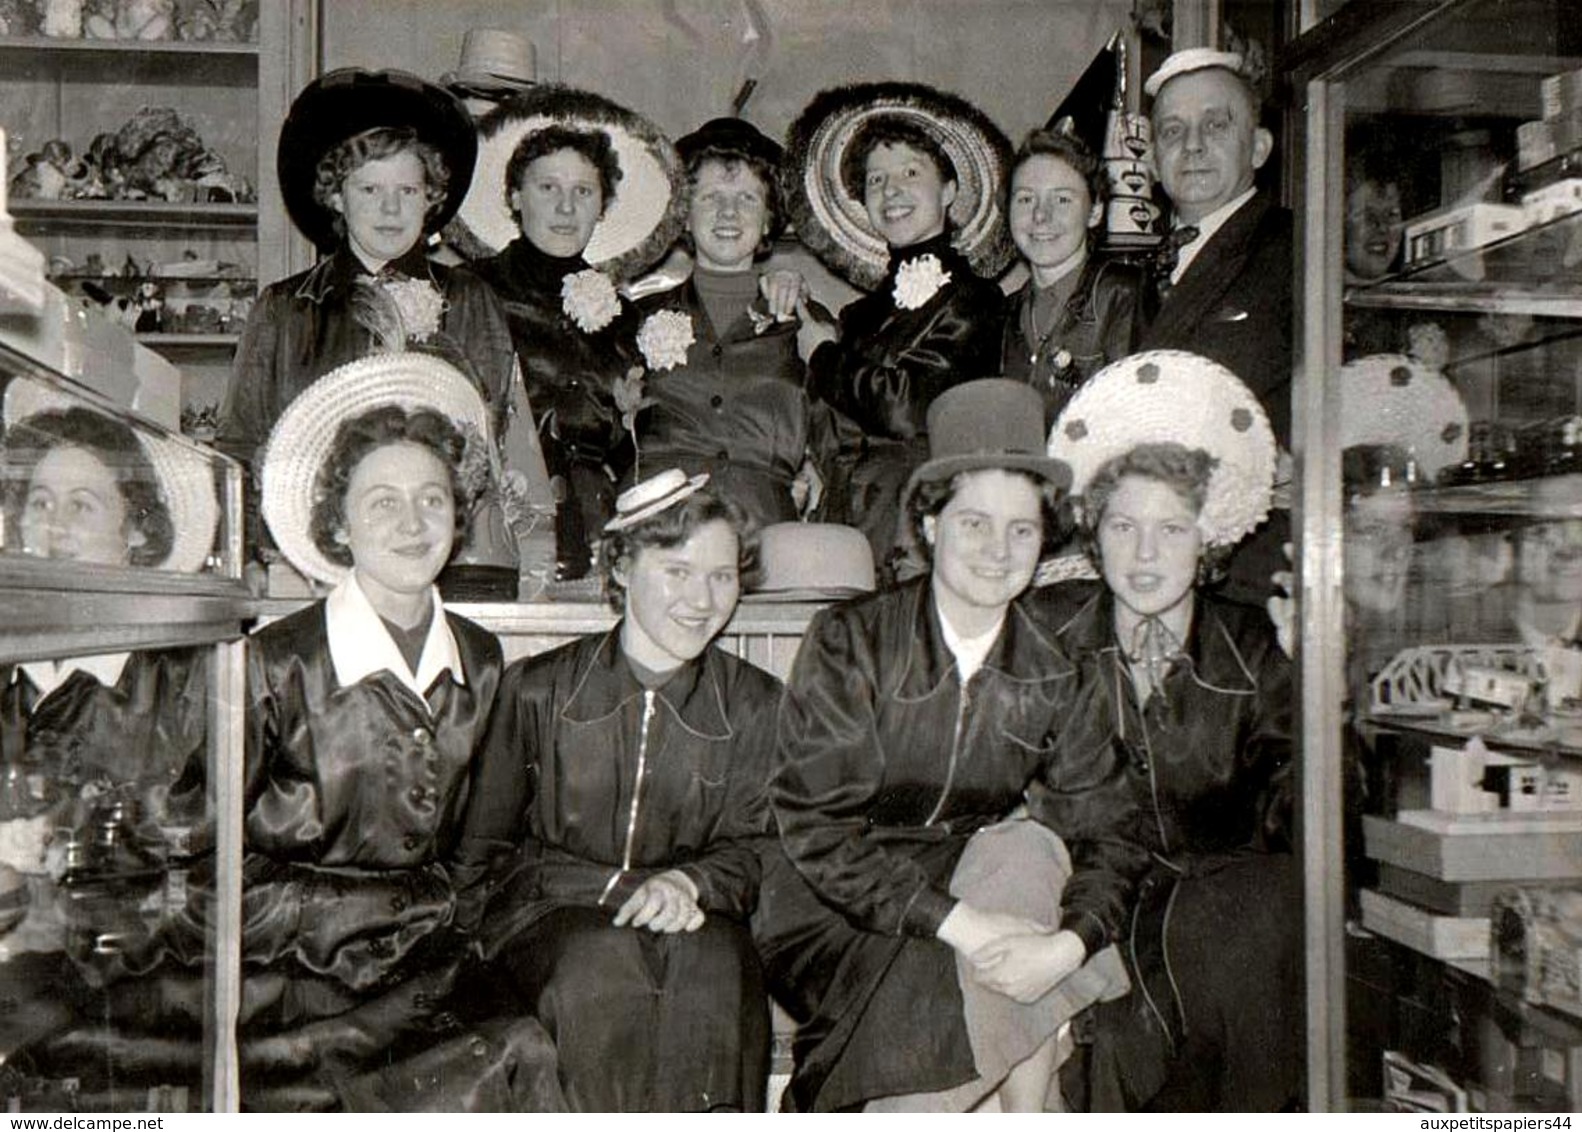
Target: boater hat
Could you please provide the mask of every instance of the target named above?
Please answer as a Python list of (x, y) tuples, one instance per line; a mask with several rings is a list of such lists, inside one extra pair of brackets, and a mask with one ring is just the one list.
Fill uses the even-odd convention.
[(852, 196), (840, 175), (844, 159), (860, 128), (876, 117), (898, 118), (921, 128), (940, 145), (956, 169), (957, 195), (948, 212), (954, 243), (979, 276), (992, 278), (1006, 269), (1014, 255), (1001, 200), (1012, 152), (1010, 142), (985, 114), (959, 97), (922, 84), (885, 81), (830, 89), (816, 95), (790, 128), (787, 144), (788, 209), (799, 238), (834, 270), (869, 291), (884, 279), (890, 257), (886, 241), (870, 222), (864, 201)]
[(1183, 351), (1157, 350), (1138, 353), (1105, 366), (1084, 383), (1060, 413), (1049, 435), (1048, 452), (1070, 462), (1073, 494), (1081, 495), (1101, 465), (1143, 443), (1172, 443), (1206, 451), (1219, 461), (1211, 475), (1199, 523), (1207, 546), (1232, 546), (1265, 520), (1271, 504), (1276, 468), (1276, 446), (1267, 416), (1253, 393), (1228, 369), (1207, 358)]
[(513, 32), (491, 28), (472, 28), (465, 34), (458, 68), (441, 76), (440, 84), (459, 96), (497, 99), (536, 86), (536, 52), (531, 39)]
[(408, 409), (427, 408), (449, 418), (468, 436), (469, 442), (491, 443), (488, 409), (476, 387), (454, 366), (428, 353), (378, 353), (341, 366), (315, 381), (289, 404), (271, 431), (262, 463), (261, 512), (280, 550), (301, 574), (332, 585), (343, 579), (350, 569), (329, 559), (315, 543), (311, 528), (319, 475), (332, 450), (340, 423), (377, 407), (393, 404)]
[(507, 168), (513, 153), (524, 138), (551, 125), (607, 134), (620, 166), (621, 179), (583, 254), (592, 266), (621, 278), (630, 278), (649, 266), (668, 250), (683, 227), (687, 205), (680, 165), (671, 142), (645, 118), (597, 94), (561, 86), (540, 86), (501, 103), (478, 123), (479, 149), (476, 169), (458, 215), (467, 235), (491, 255), (501, 250), (522, 233), (508, 206)]
[(1381, 354), (1358, 358), (1342, 366), (1340, 373), (1340, 442), (1343, 449), (1359, 445), (1390, 445), (1404, 450), (1416, 462), (1421, 482), (1431, 483), (1442, 468), (1461, 464), (1467, 458), (1469, 426), (1467, 409), (1459, 393), (1442, 374), (1405, 355)]
[[(201, 570), (212, 551), (220, 513), (213, 468), (208, 458), (185, 442), (154, 434), (153, 430), (140, 427), (133, 430), (155, 473), (157, 492), (169, 513), (172, 527), (172, 546), (163, 561), (150, 564), (155, 568), (189, 573)], [(6, 385), (1, 414), (8, 429), (39, 413), (79, 408), (98, 410), (53, 387), (19, 376)]]
[(279, 178), (285, 205), (295, 225), (323, 252), (333, 251), (341, 240), (334, 227), (335, 214), (314, 200), (317, 164), (332, 148), (357, 135), (378, 128), (408, 128), (443, 155), (450, 174), (446, 200), (425, 218), (425, 232), (436, 232), (457, 212), (467, 191), (477, 151), (476, 133), (462, 102), (443, 88), (400, 70), (371, 71), (358, 68), (342, 68), (329, 72), (309, 84), (296, 98), (281, 129), (277, 157)]
[(1159, 67), (1145, 82), (1144, 89), (1148, 98), (1156, 97), (1163, 85), (1171, 79), (1184, 74), (1206, 69), (1223, 69), (1239, 74), (1243, 73), (1244, 60), (1242, 55), (1206, 47), (1193, 47), (1177, 51), (1168, 56)]
[(614, 533), (637, 524), (682, 502), (706, 485), (709, 479), (708, 473), (702, 473), (689, 477), (680, 469), (672, 468), (648, 478), (623, 491), (617, 498), (615, 506), (616, 515), (604, 524), (604, 533)]

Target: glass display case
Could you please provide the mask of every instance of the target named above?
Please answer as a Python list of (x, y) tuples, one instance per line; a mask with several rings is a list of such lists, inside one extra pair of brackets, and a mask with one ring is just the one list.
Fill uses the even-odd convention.
[(1582, 1107), (1582, 998), (1576, 991), (1582, 936), (1573, 889), (1582, 885), (1582, 157), (1582, 31), (1567, 0), (1450, 0), (1408, 4), (1350, 3), (1294, 41), (1288, 53), (1295, 202), (1302, 220), (1299, 383), (1296, 404), (1304, 783), (1311, 1104), (1316, 1107), (1519, 1111)]
[(239, 931), (242, 624), (249, 612), (239, 570), (239, 468), (232, 462), (115, 408), (19, 355), (0, 349), (0, 673), (0, 1096), (10, 1111), (194, 1111), (235, 1109), (237, 1072), (232, 1034), (239, 999), (236, 946)]

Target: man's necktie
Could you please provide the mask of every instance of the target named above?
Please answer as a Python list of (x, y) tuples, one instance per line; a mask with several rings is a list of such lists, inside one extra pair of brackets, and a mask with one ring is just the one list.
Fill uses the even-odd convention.
[(1200, 229), (1192, 225), (1183, 225), (1170, 230), (1155, 253), (1154, 266), (1155, 286), (1161, 298), (1173, 287), (1172, 275), (1178, 265), (1180, 253), (1185, 246), (1198, 238)]

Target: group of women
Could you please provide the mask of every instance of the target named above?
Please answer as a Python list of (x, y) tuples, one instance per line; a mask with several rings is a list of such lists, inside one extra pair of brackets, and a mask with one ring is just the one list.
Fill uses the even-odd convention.
[[(327, 259), (266, 292), (243, 346), (227, 437), (256, 464), (260, 518), (277, 550), (329, 594), (249, 640), (240, 1048), (244, 1105), (261, 1108), (758, 1109), (765, 1103), (771, 995), (797, 1022), (789, 1109), (1044, 1110), (1069, 1093), (1096, 1107), (1279, 1107), (1299, 1099), (1301, 1024), (1290, 822), (1290, 669), (1267, 620), (1199, 593), (1218, 561), (1268, 513), (1275, 444), (1258, 402), (1230, 373), (1195, 355), (1154, 351), (1103, 365), (1136, 307), (1123, 275), (1086, 261), (1095, 164), (1067, 134), (1036, 134), (1014, 160), (979, 113), (940, 93), (883, 83), (821, 95), (791, 132), (798, 230), (879, 289), (826, 321), (797, 276), (757, 271), (757, 257), (782, 220), (778, 147), (739, 120), (714, 120), (681, 141), (684, 167), (639, 119), (593, 95), (551, 89), (499, 107), (477, 131), (506, 173), (471, 226), (500, 250), (474, 267), (440, 268), (420, 241), (461, 207), (469, 144), (430, 122), (436, 91), (404, 75), (335, 72), (313, 84), (286, 124), (300, 181), (281, 163), (294, 216), (320, 224)], [(598, 565), (620, 618), (613, 629), (508, 665), (491, 634), (446, 608), (435, 582), (466, 541), (479, 487), (465, 470), (493, 459), (520, 371), (560, 502), (560, 569), (570, 577)], [(755, 576), (758, 525), (805, 511), (822, 494), (832, 511), (925, 565), (919, 576), (815, 615), (786, 686), (712, 645)], [(146, 927), (135, 962), (95, 976), (98, 988), (201, 976), (207, 901)], [(125, 562), (151, 539), (123, 462), (69, 429), (57, 446), (101, 473), (103, 561)], [(693, 275), (683, 287), (631, 301), (613, 285), (668, 241), (683, 168)], [(34, 456), (7, 506), (43, 531), (67, 532), (88, 519), (56, 505), (61, 474)], [(1064, 540), (1073, 497), (1093, 581), (1033, 588), (1034, 572)], [(1008, 176), (1010, 227), (1033, 270), (1007, 321), (991, 275), (1009, 260), (998, 187)], [(26, 735), (28, 713), (58, 695), (21, 671), (5, 687), (23, 701), (7, 761), (47, 757)], [(653, 406), (636, 416), (628, 368), (640, 366)], [(329, 113), (319, 97), (367, 108), (364, 118)], [(402, 125), (381, 116), (410, 93)]]

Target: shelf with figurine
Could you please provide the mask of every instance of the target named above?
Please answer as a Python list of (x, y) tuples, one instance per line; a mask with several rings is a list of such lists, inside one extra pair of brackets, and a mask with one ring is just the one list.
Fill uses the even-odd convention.
[(250, 228), (256, 224), (258, 213), (256, 204), (163, 201), (157, 200), (13, 200), (10, 205), (10, 212), (20, 231), (27, 233), (30, 221), (46, 221), (54, 224), (65, 223), (87, 226), (132, 226), (136, 227), (225, 229)]
[(0, 3), (0, 49), (9, 47), (105, 51), (194, 50), (239, 50), (257, 45), (260, 0), (5, 0)]

